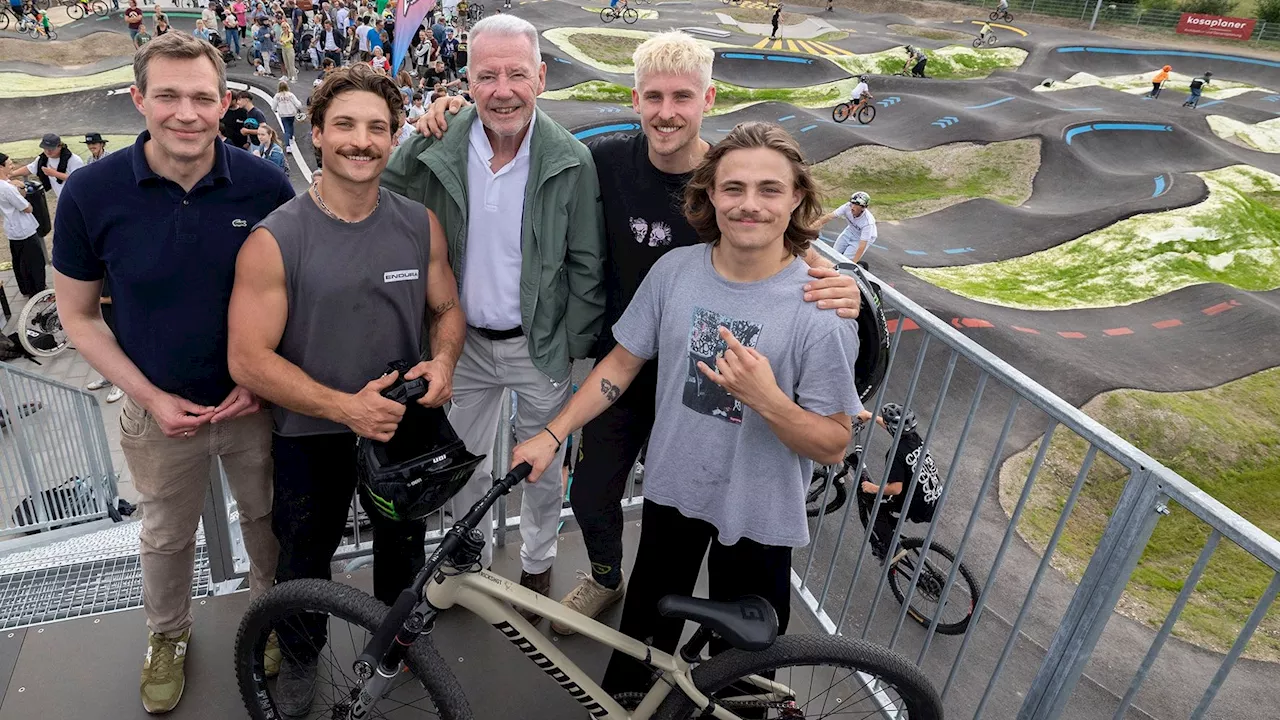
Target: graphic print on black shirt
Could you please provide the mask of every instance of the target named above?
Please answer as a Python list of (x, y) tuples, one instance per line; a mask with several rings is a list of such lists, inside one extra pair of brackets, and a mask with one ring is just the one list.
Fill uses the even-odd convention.
[[(923, 441), (916, 431), (904, 431), (899, 441), (888, 479), (889, 483), (903, 483), (902, 493), (893, 497), (891, 509), (899, 513), (905, 505), (905, 494), (913, 474), (923, 452)], [(921, 470), (913, 498), (920, 498), (927, 504), (935, 504), (941, 494), (942, 486), (938, 472), (931, 455), (924, 453), (924, 465)], [(890, 499), (886, 494), (885, 499)]]
[(614, 347), (612, 328), (634, 296), (644, 278), (657, 260), (672, 248), (694, 245), (701, 242), (682, 214), (683, 192), (691, 174), (671, 175), (656, 170), (648, 156), (649, 144), (642, 132), (629, 136), (614, 134), (602, 136), (588, 143), (595, 161), (600, 184), (606, 232), (605, 284), (606, 306), (604, 325), (594, 355), (601, 359)]
[(717, 369), (717, 359), (727, 348), (727, 344), (718, 331), (721, 326), (726, 327), (741, 344), (753, 348), (757, 346), (763, 326), (756, 322), (737, 319), (696, 306), (692, 314), (688, 345), (688, 363), (682, 401), (685, 406), (701, 414), (719, 418), (734, 424), (742, 424), (743, 404), (727, 391), (705, 376), (698, 366), (698, 362), (703, 362), (713, 371)]

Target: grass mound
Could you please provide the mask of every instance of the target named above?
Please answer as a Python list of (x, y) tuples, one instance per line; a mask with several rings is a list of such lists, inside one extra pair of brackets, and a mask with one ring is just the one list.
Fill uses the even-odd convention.
[(1244, 123), (1225, 116), (1209, 115), (1206, 119), (1214, 133), (1224, 139), (1250, 149), (1271, 153), (1280, 153), (1280, 117), (1254, 124)]
[(607, 65), (620, 66), (626, 66), (631, 65), (634, 51), (643, 42), (645, 38), (613, 35), (597, 32), (580, 32), (567, 35), (567, 40), (572, 43), (583, 53), (594, 60)]
[[(1146, 73), (1110, 76), (1102, 77), (1083, 72), (1077, 73), (1066, 80), (1056, 82), (1048, 88), (1038, 84), (1033, 90), (1039, 92), (1049, 92), (1086, 87), (1102, 87), (1132, 94), (1145, 94), (1151, 91), (1151, 78), (1154, 74), (1154, 70)], [(1267, 92), (1272, 92), (1247, 83), (1216, 79), (1203, 88), (1203, 96), (1208, 98), (1225, 99), (1256, 90)], [(1194, 76), (1171, 72), (1169, 80), (1165, 83), (1161, 98), (1163, 101), (1169, 94), (1184, 97), (1189, 93), (1189, 85)]]
[(912, 274), (960, 295), (985, 302), (1024, 309), (1045, 310), (1103, 307), (1131, 304), (1199, 283), (1221, 283), (1251, 291), (1264, 291), (1280, 287), (1280, 212), (1275, 199), (1280, 196), (1280, 176), (1248, 166), (1239, 165), (1196, 174), (1209, 186), (1209, 198), (1197, 205), (1129, 218), (1111, 226), (1039, 253), (997, 262), (945, 268), (905, 268)]
[[(727, 7), (716, 11), (729, 16), (740, 22), (763, 24), (770, 24), (775, 10), (770, 8)], [(803, 14), (784, 11), (779, 18), (780, 26), (796, 24), (803, 22), (807, 16)]]
[(1037, 138), (987, 144), (957, 143), (911, 152), (876, 146), (859, 146), (811, 167), (824, 193), (826, 210), (833, 209), (845, 201), (852, 192), (860, 190), (871, 194), (876, 220), (900, 220), (930, 213), (975, 197), (986, 197), (1012, 206), (1023, 202), (1031, 195), (1032, 181), (1039, 166), (1040, 142)]
[[(994, 71), (1019, 67), (1029, 54), (1020, 48), (1004, 47), (977, 49), (967, 46), (948, 46), (935, 50), (924, 50), (929, 60), (925, 73), (936, 79), (971, 79), (987, 77)], [(850, 56), (836, 56), (828, 58), (852, 74), (867, 72), (885, 75), (892, 75), (902, 70), (907, 58), (904, 48), (897, 47), (876, 53)]]
[(43, 96), (103, 88), (133, 83), (133, 70), (131, 64), (116, 69), (83, 76), (45, 77), (13, 72), (0, 72), (0, 99)]
[(913, 25), (891, 24), (886, 27), (895, 35), (904, 35), (940, 41), (959, 40), (972, 40), (972, 35), (960, 32), (938, 28), (921, 27)]
[[(1084, 407), (1085, 412), (1272, 535), (1280, 534), (1280, 368), (1274, 368), (1218, 387), (1196, 392), (1176, 393), (1118, 390), (1098, 396)], [(1273, 572), (1227, 539), (1222, 540), (1173, 632), (1183, 639), (1218, 652), (1226, 652), (1270, 580)], [(1211, 530), (1186, 510), (1170, 502), (1170, 514), (1161, 518), (1120, 602), (1119, 611), (1153, 628), (1164, 620)], [(1099, 453), (1051, 562), (1072, 579), (1079, 581), (1128, 477), (1121, 466)], [(1054, 437), (1018, 528), (1024, 539), (1043, 553), (1087, 448), (1083, 440), (1059, 430)], [(1002, 468), (1000, 499), (1007, 513), (1017, 502), (1038, 445), (1010, 458)], [(1280, 607), (1273, 606), (1244, 652), (1247, 658), (1280, 661)]]
[(76, 67), (90, 64), (112, 57), (132, 57), (136, 49), (126, 34), (111, 32), (96, 32), (73, 40), (44, 41), (34, 42), (27, 40), (0, 38), (0, 61), (23, 61), (63, 67)]

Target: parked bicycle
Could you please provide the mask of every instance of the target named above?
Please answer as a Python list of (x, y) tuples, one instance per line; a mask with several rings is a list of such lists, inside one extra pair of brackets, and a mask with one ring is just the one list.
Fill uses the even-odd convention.
[[(927, 629), (938, 616), (937, 632), (949, 635), (963, 634), (967, 628), (979, 595), (978, 585), (970, 570), (963, 563), (959, 565), (956, 582), (947, 590), (946, 583), (955, 562), (955, 554), (941, 543), (931, 542), (928, 550), (922, 554), (923, 538), (903, 535), (893, 550), (887, 553), (888, 579), (891, 591), (900, 604), (905, 600), (917, 567), (922, 566), (918, 582), (911, 596), (907, 614)], [(806, 513), (811, 517), (833, 514), (844, 506), (850, 492), (859, 492), (859, 487), (847, 487), (853, 470), (861, 461), (862, 447), (858, 445), (839, 466), (816, 467), (807, 496)], [(864, 527), (869, 520), (869, 509), (859, 506), (859, 515)], [(872, 480), (864, 468), (857, 485)]]
[[(870, 123), (874, 120), (876, 113), (876, 107), (871, 103), (864, 103), (857, 111), (856, 118), (859, 123), (865, 125)], [(849, 118), (854, 104), (847, 102), (841, 102), (832, 110), (832, 119), (837, 123), (842, 123)]]
[(68, 16), (74, 20), (79, 19), (91, 14), (100, 17), (106, 17), (109, 11), (107, 3), (103, 0), (72, 0), (66, 4)]
[(1002, 11), (994, 11), (989, 14), (989, 19), (992, 21), (996, 21), (1013, 22), (1014, 18), (1007, 10)]
[(53, 289), (47, 289), (35, 294), (29, 299), (19, 314), (17, 333), (20, 343), (31, 355), (39, 357), (52, 357), (61, 353), (67, 347), (68, 339), (57, 312), (56, 297)]
[(611, 6), (607, 6), (602, 9), (600, 13), (601, 18), (605, 23), (609, 23), (620, 17), (626, 24), (634, 24), (639, 18), (638, 10), (628, 7), (624, 7), (620, 10)]
[[(938, 695), (920, 670), (900, 654), (872, 643), (834, 635), (777, 635), (777, 616), (772, 606), (757, 596), (724, 603), (673, 595), (659, 601), (658, 612), (667, 617), (693, 621), (699, 627), (675, 655), (653, 648), (530, 590), (479, 568), (484, 539), (478, 528), (498, 498), (526, 479), (533, 468), (523, 463), (497, 481), (448, 533), (391, 609), (356, 588), (327, 580), (305, 579), (280, 583), (251, 603), (238, 631), (235, 650), (236, 677), (249, 717), (259, 720), (280, 718), (275, 681), (267, 678), (263, 654), (272, 633), (276, 631), (286, 664), (299, 662), (293, 652), (300, 650), (318, 663), (314, 701), (305, 717), (337, 720), (393, 715), (463, 720), (474, 717), (458, 680), (433, 645), (431, 634), (439, 613), (459, 605), (482, 618), (553, 679), (594, 717), (616, 720), (680, 719), (708, 716), (728, 720), (746, 717), (807, 718), (828, 717), (834, 707), (858, 717), (891, 712), (917, 720), (939, 720), (944, 716)], [(526, 609), (654, 667), (656, 679), (650, 691), (610, 697), (551, 640), (525, 621), (516, 609)], [(701, 656), (709, 643), (718, 636), (733, 648), (708, 659)], [(447, 481), (437, 502), (419, 506), (419, 511), (437, 510), (458, 487)], [(400, 393), (399, 402), (413, 402), (425, 392), (425, 383), (420, 391)], [(470, 476), (470, 459), (461, 479), (464, 484)]]
[(973, 40), (972, 45), (975, 48), (982, 48), (984, 45), (989, 47), (995, 45), (997, 41), (997, 37), (993, 33), (989, 33), (984, 37), (980, 35)]

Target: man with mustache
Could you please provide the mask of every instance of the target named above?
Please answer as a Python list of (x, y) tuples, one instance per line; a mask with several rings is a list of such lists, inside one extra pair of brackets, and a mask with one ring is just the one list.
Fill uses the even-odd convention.
[[(570, 394), (570, 360), (587, 357), (599, 332), (604, 306), (603, 269), (603, 224), (596, 170), (589, 151), (568, 132), (534, 106), (545, 85), (546, 66), (541, 61), (538, 32), (530, 23), (512, 15), (496, 15), (478, 22), (471, 31), (469, 79), (476, 106), (463, 111), (441, 140), (416, 134), (400, 146), (383, 174), (382, 185), (430, 207), (440, 216), (469, 329), (456, 372), (450, 422), (471, 452), (489, 456), (455, 499), (455, 512), (466, 510), (488, 489), (495, 435), (505, 388), (519, 394), (515, 433), (520, 441), (539, 433), (564, 405)], [(556, 467), (531, 478), (522, 491), (522, 584), (544, 595), (549, 592), (563, 497), (559, 470), (566, 450), (560, 445)], [(492, 563), (492, 528), (485, 522), (484, 565)]]
[[(430, 381), (421, 405), (437, 408), (450, 399), (454, 366), (462, 348), (465, 326), (447, 256), (446, 237), (435, 215), (420, 204), (378, 187), (402, 114), (402, 96), (392, 80), (361, 63), (331, 73), (311, 97), (312, 142), (326, 170), (319, 183), (260, 222), (239, 253), (231, 301), (229, 359), (232, 377), (274, 404), (275, 526), (281, 549), (276, 581), (330, 577), (330, 561), (343, 535), (351, 495), (357, 484), (356, 435), (387, 443), (396, 432), (405, 407), (380, 395), (396, 378), (395, 372), (373, 381), (390, 362), (421, 357), (423, 322), (429, 318), (432, 359), (417, 363), (404, 377)], [(362, 487), (361, 498), (374, 525), (374, 596), (390, 605), (424, 564), (424, 521), (391, 521), (374, 510)], [(293, 627), (278, 629), (283, 657), (276, 698), (282, 712), (291, 716), (307, 715), (315, 692), (318, 654), (326, 641), (323, 618), (303, 631)]]

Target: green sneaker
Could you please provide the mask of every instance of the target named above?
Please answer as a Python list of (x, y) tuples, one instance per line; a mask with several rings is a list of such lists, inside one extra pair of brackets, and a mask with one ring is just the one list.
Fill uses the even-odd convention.
[(268, 638), (263, 657), (265, 674), (267, 678), (274, 678), (279, 674), (282, 660), (282, 654), (276, 632), (272, 631)]
[(190, 627), (181, 631), (166, 633), (149, 633), (149, 642), (142, 669), (140, 691), (144, 709), (149, 713), (155, 714), (166, 713), (174, 709), (180, 700), (185, 685), (184, 664), (190, 637)]

